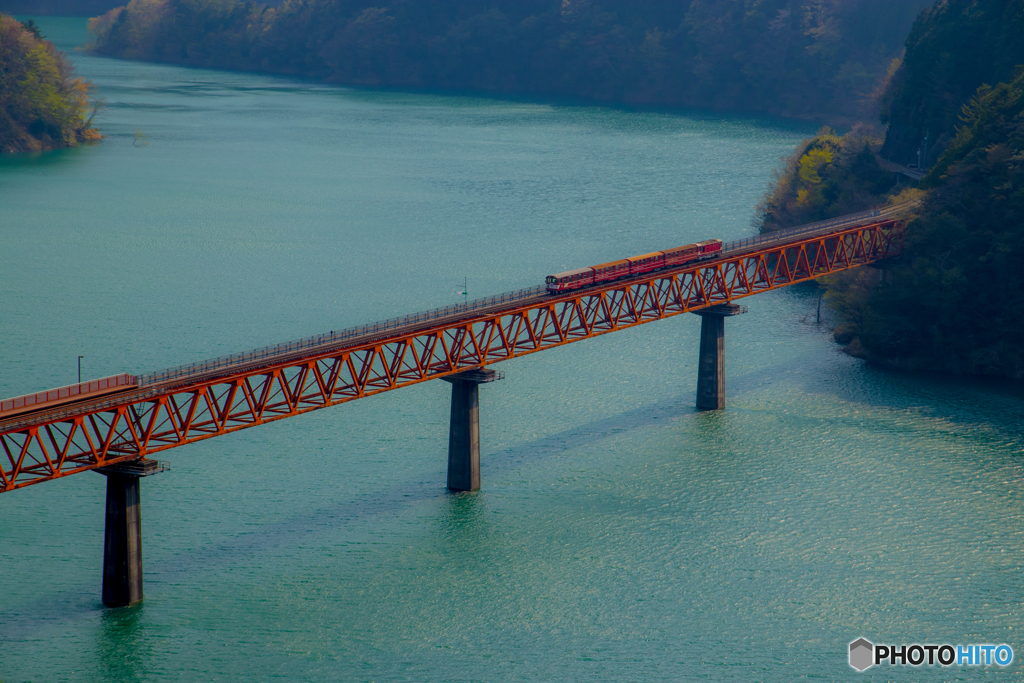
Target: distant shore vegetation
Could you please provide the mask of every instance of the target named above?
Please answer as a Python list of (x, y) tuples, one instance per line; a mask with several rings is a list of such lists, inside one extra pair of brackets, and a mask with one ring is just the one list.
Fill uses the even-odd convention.
[(135, 0), (90, 21), (96, 54), (204, 67), (298, 75), (342, 84), (464, 90), (560, 97), (621, 104), (698, 107), (850, 122), (863, 117), (901, 52), (904, 37), (927, 0), (832, 2), (817, 0), (688, 0), (393, 0), (385, 4), (363, 0), (285, 0), (276, 6), (235, 0)]
[(96, 16), (124, 3), (124, 1), (112, 0), (0, 0), (0, 12), (10, 15), (33, 16), (63, 16), (86, 17)]
[[(1024, 22), (1024, 2), (997, 0), (941, 0), (921, 14), (907, 40), (906, 56), (879, 99), (880, 119), (888, 125), (884, 138), (870, 134), (878, 125), (857, 126), (841, 137), (828, 128), (801, 144), (780, 171), (759, 209), (760, 228), (767, 231), (913, 198), (921, 202), (907, 223), (904, 260), (881, 271), (865, 267), (826, 279), (827, 297), (840, 317), (835, 337), (850, 353), (886, 367), (1024, 379), (1024, 187)], [(924, 176), (915, 188), (882, 166), (913, 165)]]
[(75, 76), (74, 70), (64, 54), (43, 38), (34, 24), (30, 22), (24, 24), (10, 16), (0, 15), (0, 152), (36, 151), (71, 146), (102, 137), (91, 125), (95, 108), (89, 97), (90, 83)]

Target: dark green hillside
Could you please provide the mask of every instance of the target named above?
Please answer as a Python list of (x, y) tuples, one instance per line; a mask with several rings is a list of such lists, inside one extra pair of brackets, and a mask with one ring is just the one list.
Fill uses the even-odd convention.
[(0, 152), (40, 150), (72, 146), (82, 141), (99, 139), (99, 134), (90, 127), (89, 83), (75, 77), (73, 69), (63, 54), (49, 42), (42, 39), (32, 24), (27, 26), (8, 16), (0, 15)]
[(86, 17), (101, 14), (120, 4), (117, 0), (0, 0), (0, 12), (7, 14), (37, 16), (44, 15)]
[(1017, 65), (1024, 64), (1024, 0), (942, 0), (925, 10), (915, 23), (906, 43), (906, 53), (902, 66), (893, 77), (883, 99), (882, 120), (889, 128), (882, 154), (887, 159), (903, 164), (917, 164), (920, 150), (921, 167), (929, 167), (935, 162), (956, 133), (962, 106), (968, 102), (981, 85), (1010, 81)]
[[(780, 173), (772, 191), (762, 204), (762, 228), (769, 230), (883, 203), (901, 191), (924, 200), (916, 217), (907, 224), (905, 262), (881, 278), (876, 270), (864, 269), (830, 280), (828, 296), (844, 320), (836, 335), (854, 353), (886, 366), (1024, 378), (1024, 177), (1024, 66), (1024, 1), (949, 0), (923, 12), (908, 39), (905, 59), (894, 75), (884, 98), (883, 118), (890, 124), (884, 144), (853, 131), (840, 139), (827, 131), (803, 145)], [(893, 185), (895, 176), (885, 172), (877, 156), (901, 162), (916, 162), (918, 148), (930, 168), (916, 191)]]
[(983, 88), (965, 113), (962, 128), (923, 184), (931, 188), (924, 212), (908, 226), (907, 266), (894, 270), (890, 282), (882, 284), (867, 300), (867, 313), (860, 334), (861, 343), (873, 357), (898, 365), (915, 368), (935, 368), (955, 373), (988, 374), (1024, 378), (1024, 158), (1024, 67), (1011, 82)]
[(620, 103), (710, 107), (850, 121), (865, 113), (925, 0), (847, 0), (840, 2), (777, 0), (651, 0), (641, 3), (622, 0), (401, 0), (372, 4), (364, 0), (286, 0), (278, 8), (234, 0), (132, 0), (124, 10), (115, 10), (92, 23), (99, 54), (201, 66), (295, 74), (341, 83), (522, 93)]

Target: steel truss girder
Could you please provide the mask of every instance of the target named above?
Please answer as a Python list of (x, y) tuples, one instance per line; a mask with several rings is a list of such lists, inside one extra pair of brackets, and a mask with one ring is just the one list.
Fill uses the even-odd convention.
[(48, 422), (44, 420), (0, 434), (0, 492), (154, 454), (175, 447), (425, 381), (708, 307), (899, 255), (902, 251), (902, 224), (891, 220), (782, 244), (763, 245), (738, 255), (548, 298), (508, 309), (380, 339), (369, 343), (172, 388), (163, 393)]

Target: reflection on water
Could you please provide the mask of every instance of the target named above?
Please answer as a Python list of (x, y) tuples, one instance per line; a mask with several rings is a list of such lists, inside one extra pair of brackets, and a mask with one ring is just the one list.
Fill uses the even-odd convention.
[(138, 604), (133, 606), (115, 609), (107, 609), (100, 615), (100, 627), (98, 635), (97, 650), (101, 665), (101, 679), (107, 681), (130, 682), (150, 680), (147, 674), (151, 667), (149, 641), (145, 636), (147, 622), (144, 617), (145, 604)]

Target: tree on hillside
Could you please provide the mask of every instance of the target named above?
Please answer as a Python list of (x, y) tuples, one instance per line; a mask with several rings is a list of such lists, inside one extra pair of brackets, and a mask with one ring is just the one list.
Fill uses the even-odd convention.
[(0, 151), (38, 150), (74, 145), (82, 141), (99, 139), (99, 134), (91, 128), (89, 82), (77, 77), (66, 57), (49, 42), (40, 38), (38, 28), (21, 23), (8, 16), (0, 15)]

